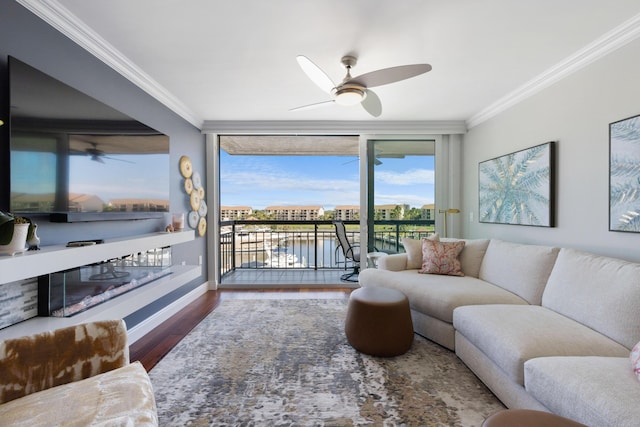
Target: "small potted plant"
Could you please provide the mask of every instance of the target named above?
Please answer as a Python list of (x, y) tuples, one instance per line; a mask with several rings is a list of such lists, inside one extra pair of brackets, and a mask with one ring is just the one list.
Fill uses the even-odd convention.
[(26, 241), (34, 237), (34, 226), (30, 219), (10, 213), (0, 211), (0, 253), (13, 255), (25, 251), (26, 247)]

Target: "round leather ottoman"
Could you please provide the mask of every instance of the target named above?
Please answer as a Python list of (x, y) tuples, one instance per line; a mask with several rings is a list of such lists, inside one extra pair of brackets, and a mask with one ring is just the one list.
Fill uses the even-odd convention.
[(586, 427), (585, 425), (557, 415), (541, 411), (521, 409), (510, 409), (497, 412), (490, 416), (483, 422), (482, 427), (542, 427)]
[(398, 290), (376, 287), (366, 287), (354, 290), (350, 295), (345, 326), (346, 338), (353, 348), (363, 353), (375, 356), (388, 357), (400, 355), (406, 352), (411, 346), (414, 336), (408, 298)]

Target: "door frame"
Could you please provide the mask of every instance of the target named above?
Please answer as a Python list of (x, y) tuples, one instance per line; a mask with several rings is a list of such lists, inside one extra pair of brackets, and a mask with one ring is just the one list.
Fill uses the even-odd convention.
[[(444, 222), (443, 214), (439, 213), (438, 208), (447, 209), (454, 208), (458, 209), (461, 205), (462, 162), (461, 153), (462, 137), (457, 134), (448, 135), (436, 134), (361, 134), (359, 139), (360, 177), (360, 242), (367, 242), (367, 253), (370, 244), (369, 227), (369, 206), (374, 203), (373, 190), (373, 179), (374, 153), (372, 149), (374, 141), (387, 140), (424, 140), (435, 141), (435, 186), (434, 197), (436, 221), (435, 226), (436, 232), (442, 233)], [(457, 217), (448, 221), (447, 228), (447, 236), (454, 237), (462, 237), (462, 215), (457, 215)], [(366, 263), (362, 263), (361, 268), (366, 268)]]

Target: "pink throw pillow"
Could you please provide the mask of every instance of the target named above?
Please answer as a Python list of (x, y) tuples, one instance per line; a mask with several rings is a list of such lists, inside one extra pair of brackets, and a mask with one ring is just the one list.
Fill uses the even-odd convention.
[(465, 241), (447, 242), (442, 242), (423, 239), (422, 246), (423, 260), (422, 267), (418, 273), (464, 276), (461, 267), (459, 256), (465, 245)]
[(631, 351), (630, 358), (632, 365), (633, 370), (635, 374), (638, 378), (640, 381), (640, 342), (638, 342)]
[(422, 264), (423, 257), (422, 252), (422, 240), (427, 239), (437, 241), (439, 241), (439, 235), (435, 233), (429, 237), (423, 238), (420, 240), (407, 237), (401, 238), (401, 242), (404, 246), (405, 252), (407, 255), (407, 269), (420, 269)]

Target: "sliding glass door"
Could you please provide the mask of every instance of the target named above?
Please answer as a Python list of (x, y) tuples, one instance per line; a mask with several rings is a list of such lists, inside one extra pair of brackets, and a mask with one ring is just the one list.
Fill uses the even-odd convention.
[[(435, 151), (436, 139), (422, 136), (410, 137), (403, 136), (399, 138), (390, 137), (366, 139), (366, 207), (368, 252), (379, 251), (391, 253), (397, 252), (400, 247), (399, 239), (405, 235), (418, 236), (433, 232), (435, 216)], [(432, 221), (428, 225), (425, 221)]]

